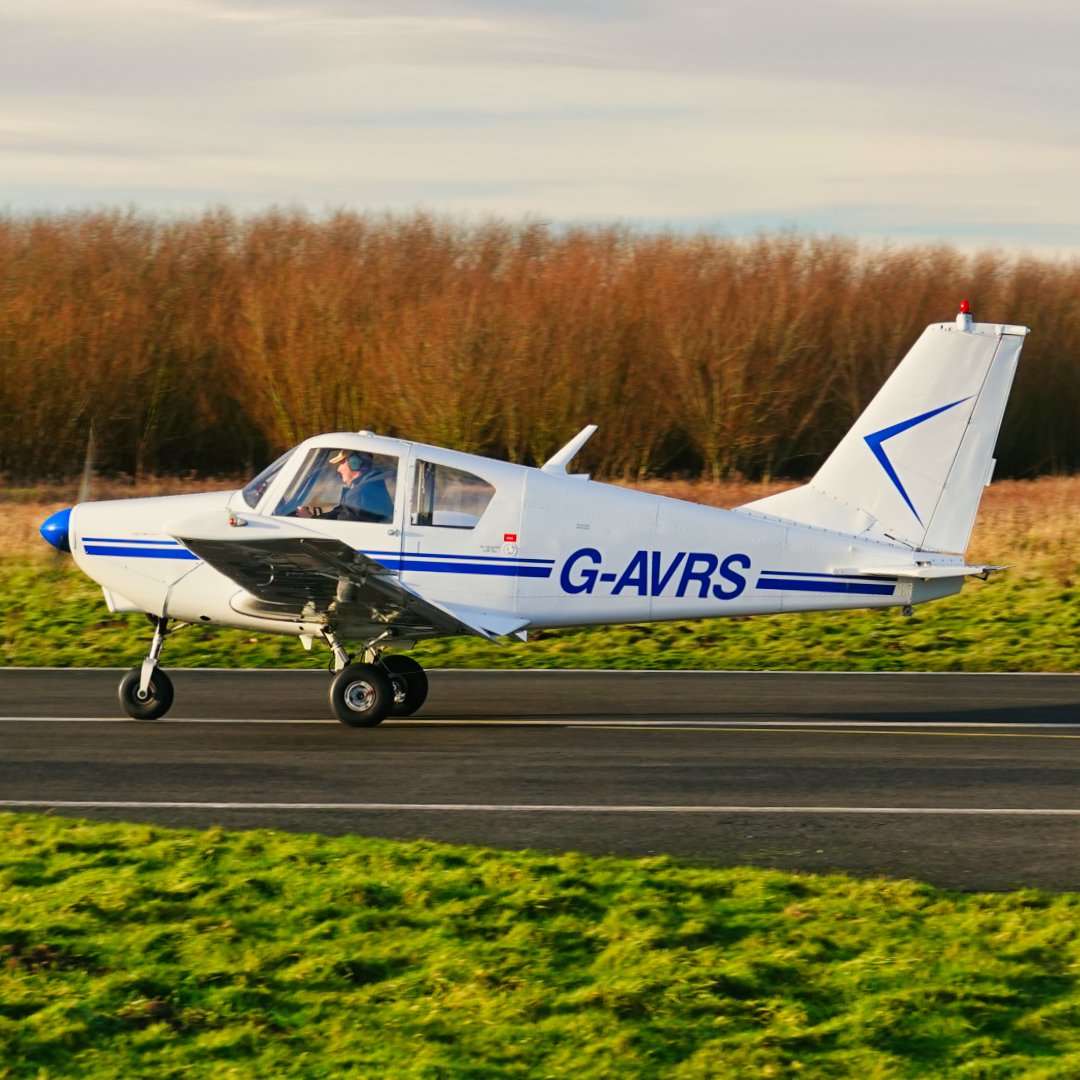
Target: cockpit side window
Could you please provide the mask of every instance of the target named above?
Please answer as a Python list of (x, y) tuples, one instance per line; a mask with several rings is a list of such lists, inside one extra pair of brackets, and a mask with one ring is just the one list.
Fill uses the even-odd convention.
[(268, 488), (289, 459), (293, 456), (293, 449), (290, 449), (262, 471), (242, 489), (242, 496), (249, 507), (253, 509), (257, 506)]
[(398, 457), (330, 447), (311, 450), (274, 511), (277, 516), (313, 517), (344, 521), (385, 523), (393, 521), (395, 509)]
[(464, 529), (474, 528), (496, 492), (490, 483), (471, 473), (437, 463), (421, 460), (417, 462), (411, 520), (412, 524)]

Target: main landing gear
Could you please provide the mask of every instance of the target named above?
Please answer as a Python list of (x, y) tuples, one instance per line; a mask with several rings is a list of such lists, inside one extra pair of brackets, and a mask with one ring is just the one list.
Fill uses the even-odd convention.
[[(384, 655), (376, 647), (381, 638), (367, 644), (361, 653), (364, 662), (354, 663), (333, 632), (327, 629), (322, 635), (334, 656), (329, 696), (332, 709), (339, 720), (350, 727), (374, 727), (388, 716), (410, 716), (423, 705), (428, 693), (428, 680), (423, 668), (412, 658), (399, 654)], [(170, 628), (165, 617), (147, 616), (155, 630), (149, 653), (140, 666), (129, 671), (120, 683), (119, 698), (124, 711), (135, 720), (155, 720), (164, 716), (174, 701), (174, 689), (170, 678), (158, 665), (166, 636), (189, 624), (181, 622)]]
[(353, 658), (345, 651), (332, 631), (324, 631), (324, 637), (334, 654), (334, 676), (330, 688), (330, 703), (335, 714), (342, 723), (352, 727), (374, 727), (388, 716), (409, 716), (423, 705), (428, 693), (428, 679), (422, 667), (412, 658), (398, 654), (383, 656), (372, 642), (364, 650), (363, 655), (368, 662), (352, 663)]

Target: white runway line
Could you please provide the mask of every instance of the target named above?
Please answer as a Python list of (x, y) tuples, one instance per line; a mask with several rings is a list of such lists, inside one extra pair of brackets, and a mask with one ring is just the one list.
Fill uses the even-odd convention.
[(236, 724), (243, 725), (312, 725), (341, 726), (337, 719), (283, 719), (191, 718), (173, 717), (157, 720), (137, 720), (122, 716), (91, 717), (13, 716), (0, 716), (0, 723), (63, 723), (86, 724), (114, 724), (130, 726), (134, 729), (145, 727), (164, 727), (199, 724), (218, 725)]
[[(539, 719), (445, 717), (432, 718), (389, 718), (382, 727), (552, 727), (614, 730), (682, 730), (740, 728), (786, 729), (833, 728), (840, 730), (862, 728), (933, 731), (943, 729), (1080, 730), (1080, 722), (1053, 721), (1025, 722), (930, 720), (900, 721), (871, 719), (762, 720), (752, 718), (696, 720), (692, 719), (652, 719), (644, 716), (635, 719), (585, 720), (572, 717), (554, 717)], [(62, 717), (50, 716), (0, 715), (0, 723), (49, 723), (122, 724), (133, 728), (199, 724), (274, 725), (295, 724), (341, 726), (337, 720), (330, 718), (264, 718), (174, 717), (153, 721), (134, 720), (126, 716), (86, 716)]]
[(361, 812), (384, 811), (499, 813), (511, 812), (577, 814), (661, 814), (674, 815), (697, 814), (921, 815), (1080, 817), (1080, 809), (1056, 808), (897, 807), (791, 806), (717, 805), (623, 805), (404, 803), (280, 803), (246, 802), (60, 800), (0, 800), (0, 809), (145, 809), (243, 811), (261, 810)]
[[(557, 728), (565, 730), (660, 732), (706, 732), (710, 731), (824, 734), (873, 735), (922, 735), (928, 737), (963, 737), (1080, 740), (1080, 734), (1065, 734), (1071, 731), (1080, 731), (1080, 723), (1060, 722), (901, 721), (849, 720), (766, 720), (744, 719), (714, 720), (685, 720), (675, 719), (583, 720), (571, 718), (525, 719), (475, 719), (447, 717), (435, 719), (390, 719), (382, 726), (386, 729), (413, 727), (447, 728)], [(80, 717), (0, 716), (0, 724), (97, 724), (130, 726), (133, 730), (146, 726), (208, 725), (277, 726), (293, 725), (341, 727), (336, 719), (177, 718), (155, 721), (136, 721), (124, 716)]]

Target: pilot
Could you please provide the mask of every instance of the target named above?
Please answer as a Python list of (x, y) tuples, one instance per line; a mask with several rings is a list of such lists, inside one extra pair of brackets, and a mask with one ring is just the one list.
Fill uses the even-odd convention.
[(372, 456), (365, 452), (341, 450), (329, 459), (330, 464), (335, 465), (344, 485), (340, 505), (324, 513), (321, 517), (346, 521), (389, 522), (393, 520), (393, 500), (379, 471), (375, 469)]

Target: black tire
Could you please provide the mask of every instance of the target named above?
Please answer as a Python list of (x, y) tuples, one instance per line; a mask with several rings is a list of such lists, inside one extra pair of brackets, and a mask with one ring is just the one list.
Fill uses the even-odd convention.
[(394, 703), (394, 690), (389, 677), (381, 668), (367, 664), (350, 664), (335, 675), (330, 686), (330, 703), (337, 718), (344, 724), (351, 727), (372, 727), (378, 725), (390, 713)]
[(421, 708), (428, 694), (428, 681), (426, 673), (419, 663), (406, 655), (392, 654), (382, 657), (382, 665), (389, 673), (394, 692), (394, 703), (391, 709), (391, 716), (409, 716)]
[(119, 687), (119, 698), (123, 709), (130, 717), (140, 720), (154, 720), (163, 716), (170, 708), (174, 699), (174, 689), (171, 680), (161, 668), (155, 667), (152, 673), (146, 698), (139, 698), (139, 687), (141, 680), (141, 668), (135, 668), (125, 675)]

